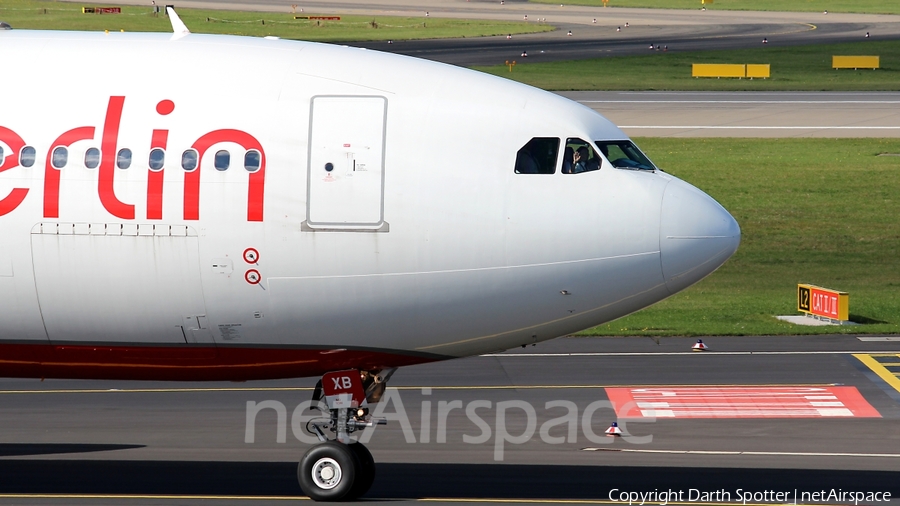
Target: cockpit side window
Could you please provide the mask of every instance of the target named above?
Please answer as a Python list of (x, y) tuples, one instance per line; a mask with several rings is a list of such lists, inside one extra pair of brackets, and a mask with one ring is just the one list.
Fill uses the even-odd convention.
[(631, 141), (596, 141), (597, 146), (615, 168), (635, 170), (658, 170), (653, 164)]
[(515, 173), (520, 174), (551, 174), (555, 173), (560, 140), (559, 138), (549, 138), (537, 137), (532, 139), (519, 150), (517, 154), (515, 168)]
[(575, 174), (599, 170), (602, 164), (601, 159), (589, 142), (587, 142), (579, 138), (568, 138), (566, 142), (566, 147), (564, 153), (562, 169), (562, 174)]

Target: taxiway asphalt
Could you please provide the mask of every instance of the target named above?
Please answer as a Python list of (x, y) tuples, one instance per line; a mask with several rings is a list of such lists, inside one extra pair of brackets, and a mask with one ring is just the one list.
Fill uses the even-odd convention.
[[(900, 359), (900, 341), (861, 341), (853, 336), (705, 338), (711, 352), (690, 353), (691, 338), (565, 338), (501, 354), (402, 368), (391, 381), (395, 393), (383, 412), (394, 420), (375, 430), (368, 445), (379, 464), (376, 482), (366, 499), (398, 503), (438, 498), (448, 504), (493, 500), (609, 503), (610, 490), (723, 490), (734, 491), (843, 489), (900, 493), (900, 393), (864, 365), (853, 353)], [(282, 504), (302, 495), (294, 477), (296, 462), (309, 445), (299, 440), (303, 424), (294, 409), (311, 395), (314, 379), (205, 384), (0, 379), (0, 502), (38, 504), (145, 504), (149, 503)], [(809, 388), (852, 387), (878, 416), (723, 418), (644, 418), (623, 424), (628, 437), (612, 438), (601, 435), (616, 416), (607, 403), (609, 388), (671, 387), (676, 385), (712, 387)], [(576, 410), (573, 434), (567, 424), (541, 429), (549, 420), (566, 415), (569, 404)], [(497, 444), (501, 429), (514, 441)], [(284, 408), (284, 425), (279, 429), (278, 405)], [(527, 405), (534, 409), (534, 425), (530, 427)]]
[(865, 137), (894, 138), (900, 137), (900, 93), (894, 92), (655, 92), (583, 91), (559, 93), (597, 111), (617, 125), (630, 136), (669, 137)]
[[(864, 41), (868, 31), (871, 40), (895, 40), (900, 38), (900, 16), (812, 12), (800, 13), (708, 10), (664, 10), (592, 7), (533, 3), (510, 0), (501, 5), (499, 1), (429, 0), (339, 0), (302, 2), (297, 0), (186, 0), (178, 3), (177, 7), (188, 7), (285, 12), (357, 15), (431, 17), (523, 21), (553, 25), (556, 31), (525, 35), (452, 39), (350, 43), (356, 46), (404, 54), (459, 65), (498, 65), (507, 60), (520, 59), (522, 51), (528, 51), (528, 61), (553, 61), (646, 53), (650, 44), (668, 47), (669, 51), (728, 49), (758, 47), (764, 37), (771, 46)], [(145, 0), (99, 0), (99, 3), (149, 5)]]
[[(671, 51), (757, 47), (765, 37), (771, 46), (863, 40), (868, 31), (872, 40), (900, 39), (900, 16), (811, 12), (807, 13), (632, 9), (536, 4), (511, 0), (501, 5), (497, 1), (377, 0), (371, 2), (344, 0), (301, 2), (294, 0), (187, 0), (178, 6), (289, 12), (294, 4), (305, 12), (408, 16), (456, 17), (521, 21), (527, 15), (530, 22), (547, 23), (560, 28), (552, 32), (524, 35), (445, 40), (385, 41), (350, 43), (362, 47), (419, 57), (459, 65), (496, 64), (520, 58), (521, 51), (528, 51), (530, 62), (645, 53), (650, 44), (666, 46)], [(632, 136), (715, 137), (900, 137), (900, 93), (798, 93), (604, 92), (569, 92), (561, 93), (600, 112)], [(128, 3), (144, 4), (143, 0), (124, 0)]]

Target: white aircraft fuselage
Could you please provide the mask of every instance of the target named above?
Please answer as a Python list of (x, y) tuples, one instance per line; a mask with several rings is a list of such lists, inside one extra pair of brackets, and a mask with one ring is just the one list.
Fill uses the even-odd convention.
[[(0, 50), (6, 71), (0, 108), (0, 376), (188, 380), (241, 380), (310, 376), (343, 369), (376, 370), (495, 351), (555, 338), (621, 317), (666, 298), (710, 274), (737, 249), (741, 230), (727, 211), (700, 190), (653, 167), (619, 168), (597, 152), (598, 170), (565, 174), (570, 139), (586, 140), (596, 152), (600, 141), (629, 141), (623, 132), (594, 111), (551, 93), (481, 73), (412, 58), (334, 45), (229, 36), (58, 32), (13, 30), (0, 32)], [(517, 173), (517, 153), (534, 138), (559, 140), (553, 173)]]

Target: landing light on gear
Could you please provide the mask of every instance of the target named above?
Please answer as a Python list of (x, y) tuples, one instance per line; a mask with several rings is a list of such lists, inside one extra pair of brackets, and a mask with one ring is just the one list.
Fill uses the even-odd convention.
[[(320, 501), (335, 501), (356, 499), (368, 491), (374, 481), (375, 473), (375, 461), (366, 447), (350, 438), (350, 434), (366, 427), (385, 424), (385, 420), (371, 418), (367, 404), (379, 402), (383, 394), (388, 380), (395, 368), (374, 372), (350, 370), (327, 373), (317, 385), (313, 395), (313, 401), (320, 401), (324, 394), (330, 416), (312, 420), (307, 425), (307, 430), (318, 437), (321, 442), (308, 450), (301, 459), (298, 468), (298, 480), (303, 491), (313, 499)], [(327, 431), (334, 434), (334, 440), (328, 440)]]

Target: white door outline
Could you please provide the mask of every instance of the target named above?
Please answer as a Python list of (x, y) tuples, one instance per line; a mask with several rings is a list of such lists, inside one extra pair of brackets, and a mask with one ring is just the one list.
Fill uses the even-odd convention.
[(307, 220), (304, 224), (305, 230), (331, 230), (388, 231), (388, 226), (384, 219), (384, 196), (387, 101), (386, 97), (371, 95), (318, 95), (311, 98), (310, 112), (307, 172)]

